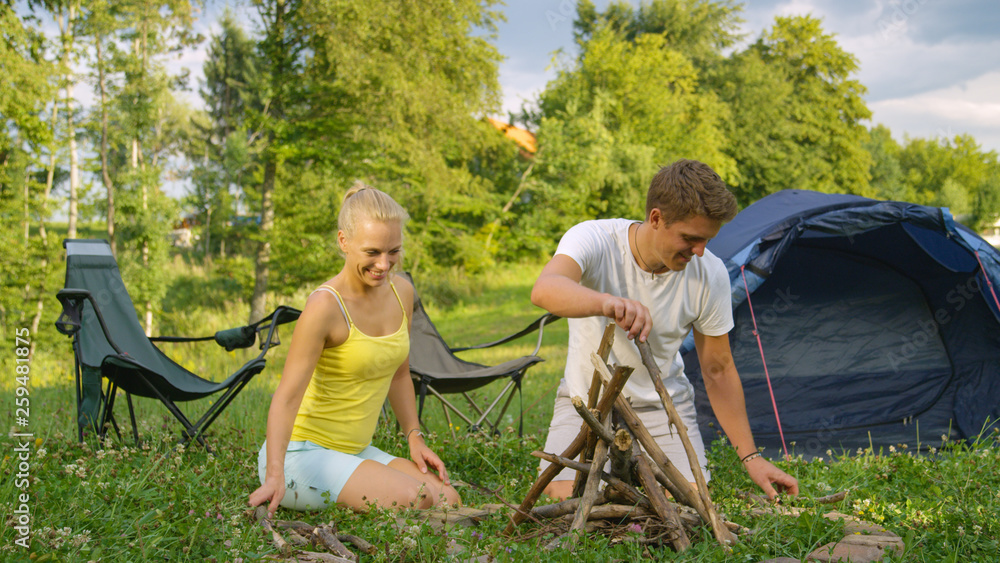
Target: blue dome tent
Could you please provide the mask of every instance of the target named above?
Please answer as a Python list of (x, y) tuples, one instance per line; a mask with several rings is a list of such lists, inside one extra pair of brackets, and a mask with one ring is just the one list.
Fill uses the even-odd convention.
[[(940, 445), (942, 434), (954, 439), (973, 439), (1000, 416), (1000, 319), (996, 296), (1000, 290), (1000, 253), (969, 229), (955, 222), (947, 209), (800, 190), (785, 190), (764, 198), (740, 212), (707, 246), (726, 263), (731, 279), (735, 326), (729, 337), (745, 391), (748, 414), (757, 443), (770, 458), (782, 455), (782, 437), (792, 452), (809, 457), (826, 455), (825, 451), (906, 444), (910, 447)], [(688, 375), (695, 387), (700, 426), (706, 445), (721, 431), (709, 405), (691, 338), (682, 350)], [(773, 388), (776, 416), (769, 387)]]

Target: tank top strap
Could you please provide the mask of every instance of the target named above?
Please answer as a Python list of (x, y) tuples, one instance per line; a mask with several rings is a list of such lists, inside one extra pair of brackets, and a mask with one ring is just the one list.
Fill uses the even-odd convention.
[(402, 310), (404, 323), (405, 323), (407, 319), (406, 310), (405, 306), (404, 306), (400, 297), (394, 285), (390, 279), (390, 286)]
[(353, 326), (353, 321), (350, 315), (347, 310), (345, 305), (341, 297), (337, 291), (331, 286), (323, 284), (313, 292), (315, 293), (322, 290), (332, 294), (335, 298), (344, 315), (350, 326)]

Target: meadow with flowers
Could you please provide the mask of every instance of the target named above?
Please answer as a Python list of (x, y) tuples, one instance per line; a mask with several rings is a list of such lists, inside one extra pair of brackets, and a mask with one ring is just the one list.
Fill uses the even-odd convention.
[[(246, 497), (258, 485), (256, 456), (264, 435), (268, 403), (279, 378), (290, 330), (263, 374), (255, 378), (212, 427), (206, 439), (216, 452), (211, 456), (200, 446), (176, 447), (180, 427), (159, 403), (135, 399), (142, 443), (137, 446), (130, 437), (124, 400), (116, 408), (123, 435), (99, 443), (91, 437), (77, 442), (72, 367), (69, 341), (50, 340), (38, 348), (32, 363), (29, 467), (26, 488), (19, 482), (18, 433), (13, 407), (4, 410), (5, 435), (0, 468), (4, 525), (0, 531), (0, 561), (252, 561), (277, 554), (268, 536), (250, 517)], [(726, 519), (750, 529), (731, 550), (723, 550), (706, 529), (685, 554), (641, 543), (641, 525), (613, 541), (598, 535), (585, 536), (572, 551), (543, 549), (552, 538), (531, 524), (522, 525), (512, 537), (500, 534), (508, 520), (502, 511), (473, 527), (433, 528), (414, 511), (374, 510), (359, 515), (336, 507), (308, 514), (279, 510), (276, 518), (335, 524), (340, 532), (360, 536), (376, 546), (376, 554), (360, 556), (362, 561), (591, 561), (680, 560), (757, 562), (777, 557), (801, 558), (844, 535), (844, 523), (822, 516), (832, 509), (884, 527), (902, 537), (906, 550), (886, 556), (886, 561), (995, 561), (1000, 548), (1000, 435), (994, 425), (973, 442), (954, 442), (945, 436), (929, 437), (923, 442), (827, 453), (811, 459), (795, 454), (777, 464), (800, 480), (801, 495), (782, 499), (782, 507), (802, 509), (798, 516), (762, 512), (747, 494), (756, 492), (732, 449), (720, 438), (710, 451), (711, 495)], [(443, 456), (467, 506), (521, 501), (536, 476), (537, 460), (529, 453), (541, 448), (565, 354), (566, 323), (558, 323), (548, 328), (540, 354), (547, 361), (530, 370), (523, 387), (524, 437), (518, 437), (517, 399), (497, 436), (448, 425), (433, 401), (425, 409), (429, 445)], [(525, 325), (539, 313), (526, 304), (535, 264), (508, 266), (482, 281), (448, 280), (447, 290), (425, 286), (429, 312), (446, 338), (457, 345), (487, 341)], [(207, 303), (203, 306), (164, 311), (163, 333), (195, 334), (227, 327), (242, 314), (234, 302)], [(199, 373), (227, 374), (242, 361), (240, 354), (175, 346), (163, 349), (183, 365)], [(532, 351), (535, 342), (530, 338), (501, 349), (477, 351), (462, 357), (490, 364)], [(374, 444), (396, 455), (406, 455), (405, 441), (390, 417), (380, 423)], [(16, 544), (20, 494), (29, 495), (30, 548)], [(812, 499), (847, 490), (846, 499), (834, 505), (818, 504)], [(1, 396), (4, 405), (14, 405), (12, 382), (4, 379)], [(186, 275), (182, 263), (174, 275)]]

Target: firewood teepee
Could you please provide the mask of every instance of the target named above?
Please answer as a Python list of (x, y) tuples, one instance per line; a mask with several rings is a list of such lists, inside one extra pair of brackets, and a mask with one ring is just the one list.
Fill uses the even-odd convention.
[[(691, 545), (684, 525), (705, 523), (709, 525), (716, 540), (724, 546), (737, 541), (731, 530), (739, 527), (723, 521), (712, 503), (703, 473), (691, 444), (687, 431), (661, 381), (661, 374), (647, 343), (637, 342), (642, 361), (651, 378), (670, 420), (686, 451), (687, 459), (695, 478), (696, 489), (663, 452), (621, 392), (635, 368), (624, 366), (610, 367), (606, 364), (614, 335), (614, 324), (609, 322), (597, 352), (590, 355), (595, 369), (586, 405), (581, 397), (573, 397), (573, 404), (584, 420), (577, 438), (559, 455), (542, 451), (533, 454), (552, 463), (540, 474), (505, 530), (508, 535), (527, 518), (542, 516), (547, 512), (558, 513), (560, 509), (550, 510), (532, 509), (543, 490), (564, 466), (578, 471), (572, 499), (560, 505), (573, 508), (575, 515), (563, 543), (576, 541), (574, 532), (587, 530), (587, 522), (601, 512), (614, 517), (630, 507), (657, 519), (657, 526), (668, 530), (665, 539), (679, 552)], [(692, 508), (695, 515), (680, 511), (677, 504)], [(609, 457), (611, 461), (610, 473), (603, 470)], [(670, 492), (676, 504), (668, 500), (663, 488)], [(617, 509), (599, 506), (607, 503), (621, 507)]]

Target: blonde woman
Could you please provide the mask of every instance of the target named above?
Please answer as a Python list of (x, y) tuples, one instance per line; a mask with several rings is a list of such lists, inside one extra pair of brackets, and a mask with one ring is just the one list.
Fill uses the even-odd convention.
[[(258, 455), (260, 487), (249, 496), (250, 507), (266, 503), (272, 516), (279, 505), (294, 510), (320, 509), (330, 502), (361, 510), (370, 505), (426, 508), (438, 503), (457, 504), (461, 499), (450, 483), (443, 461), (426, 446), (418, 424), (413, 387), (409, 372), (409, 334), (414, 292), (412, 285), (391, 273), (402, 256), (403, 226), (409, 217), (403, 208), (385, 193), (360, 184), (346, 194), (338, 219), (337, 241), (346, 259), (342, 270), (310, 295), (295, 328), (280, 382), (273, 396), (268, 415), (266, 440)], [(370, 445), (380, 411), (387, 396), (409, 446), (410, 460), (394, 457)]]

